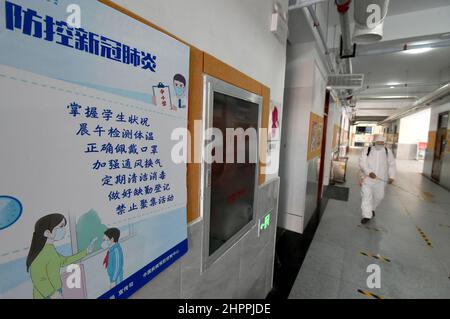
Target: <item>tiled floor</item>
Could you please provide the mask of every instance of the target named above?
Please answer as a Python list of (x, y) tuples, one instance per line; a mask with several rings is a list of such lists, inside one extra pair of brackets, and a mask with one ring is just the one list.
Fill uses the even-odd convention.
[[(319, 298), (377, 298), (357, 291), (362, 290), (387, 299), (396, 298), (450, 298), (450, 193), (422, 176), (420, 162), (412, 161), (397, 161), (398, 173), (396, 184), (400, 187), (388, 186), (385, 199), (377, 210), (376, 218), (364, 227), (360, 225), (361, 214), (360, 209), (361, 199), (357, 176), (357, 156), (351, 154), (345, 187), (351, 188), (348, 203), (330, 199), (307, 255), (290, 294), (290, 299)], [(367, 287), (367, 280), (370, 275), (367, 271), (367, 267), (372, 264), (379, 265), (381, 270), (381, 289), (371, 289)], [(384, 256), (388, 261), (366, 256), (360, 253)], [(427, 243), (424, 236), (431, 242), (431, 248)]]

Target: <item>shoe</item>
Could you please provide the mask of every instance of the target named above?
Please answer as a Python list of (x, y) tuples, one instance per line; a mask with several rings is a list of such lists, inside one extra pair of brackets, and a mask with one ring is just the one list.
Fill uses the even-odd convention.
[(361, 224), (366, 224), (371, 220), (368, 218), (364, 218), (361, 220)]

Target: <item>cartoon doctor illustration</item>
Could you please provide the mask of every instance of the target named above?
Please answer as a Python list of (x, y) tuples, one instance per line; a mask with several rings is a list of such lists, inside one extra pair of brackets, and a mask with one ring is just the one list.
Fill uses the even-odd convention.
[(184, 100), (186, 91), (186, 80), (184, 76), (180, 74), (176, 74), (174, 77), (173, 81), (176, 98), (176, 103), (177, 104), (173, 105), (173, 109), (181, 109), (186, 108), (186, 105)]
[(107, 271), (110, 282), (110, 287), (112, 288), (123, 281), (123, 272), (124, 260), (122, 248), (119, 242), (120, 234), (120, 230), (116, 228), (109, 228), (104, 233), (104, 240), (102, 244), (102, 249), (108, 249), (106, 255), (104, 259), (103, 264)]
[(94, 243), (96, 239), (92, 240), (87, 249), (71, 256), (66, 257), (59, 254), (55, 248), (54, 244), (59, 241), (65, 239), (67, 222), (65, 217), (60, 214), (51, 214), (41, 218), (36, 222), (28, 255), (26, 261), (26, 266), (27, 270), (30, 274), (33, 285), (33, 299), (62, 299), (62, 294), (61, 269), (75, 263), (80, 261), (93, 251)]

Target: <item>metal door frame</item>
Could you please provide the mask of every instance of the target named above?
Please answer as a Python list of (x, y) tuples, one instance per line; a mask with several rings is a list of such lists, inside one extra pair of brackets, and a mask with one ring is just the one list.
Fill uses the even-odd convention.
[[(202, 260), (202, 272), (215, 262), (239, 240), (244, 235), (257, 224), (256, 218), (257, 214), (257, 198), (259, 183), (259, 171), (260, 131), (262, 115), (262, 110), (263, 98), (255, 94), (230, 84), (208, 75), (204, 75), (203, 79), (204, 83), (203, 90), (203, 124), (202, 141), (201, 186), (201, 193), (200, 198), (202, 203), (201, 208), (201, 213), (204, 223), (203, 231)], [(224, 244), (211, 255), (209, 255), (210, 214), (211, 202), (211, 164), (205, 163), (205, 148), (207, 144), (205, 133), (207, 129), (213, 127), (214, 92), (220, 93), (250, 102), (254, 103), (258, 105), (258, 118), (256, 154), (257, 161), (255, 167), (254, 199), (252, 220), (248, 223), (238, 232), (234, 235)], [(226, 138), (225, 133), (222, 137)]]
[(444, 128), (441, 128), (441, 118), (447, 115), (447, 128), (445, 128), (445, 129), (447, 133), (450, 114), (449, 110), (445, 112), (439, 113), (438, 118), (437, 128), (436, 135), (436, 139), (435, 146), (433, 152), (433, 160), (431, 176), (434, 181), (440, 182), (440, 178), (442, 166), (442, 156), (445, 152), (445, 147), (443, 150), (442, 147), (442, 140), (440, 146), (441, 154), (439, 154), (439, 160), (440, 164), (439, 170), (439, 174), (438, 178), (435, 178), (435, 166), (438, 159), (437, 158), (436, 149), (437, 151), (439, 131)]

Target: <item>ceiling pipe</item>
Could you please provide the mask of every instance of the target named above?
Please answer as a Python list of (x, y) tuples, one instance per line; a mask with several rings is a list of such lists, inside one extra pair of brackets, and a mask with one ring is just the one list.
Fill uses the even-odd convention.
[(355, 27), (353, 35), (353, 42), (360, 44), (366, 44), (381, 41), (383, 36), (384, 21), (387, 15), (389, 3), (389, 0), (358, 0), (354, 2), (354, 13)]
[(422, 109), (429, 107), (434, 103), (450, 95), (450, 82), (449, 82), (431, 93), (421, 98), (415, 102), (409, 107), (400, 111), (384, 120), (379, 124), (385, 124), (403, 117), (416, 112)]
[(414, 100), (414, 101), (418, 100), (418, 97), (416, 96), (397, 95), (393, 96), (387, 96), (389, 95), (382, 96), (376, 95), (378, 96), (358, 96), (358, 101), (363, 101), (382, 100)]
[(313, 21), (313, 24), (317, 31), (320, 38), (320, 40), (324, 49), (325, 56), (330, 54), (330, 52), (327, 45), (322, 29), (320, 25), (320, 22), (317, 16), (315, 10), (311, 7), (313, 6), (309, 6), (307, 7), (306, 7)]
[(299, 9), (317, 4), (318, 3), (324, 2), (327, 0), (296, 0), (294, 4), (290, 5), (289, 4), (288, 10), (290, 11)]
[(330, 51), (328, 48), (327, 43), (324, 36), (323, 31), (320, 25), (320, 22), (312, 6), (303, 7), (304, 14), (307, 19), (313, 27), (313, 33), (316, 39), (316, 42), (320, 42), (323, 48), (324, 58), (329, 73), (335, 73), (336, 71), (330, 56)]
[(424, 88), (435, 87), (439, 87), (446, 83), (440, 82), (412, 82), (410, 83), (399, 83), (377, 84), (369, 84), (364, 87), (364, 90), (375, 89), (392, 89), (411, 88), (419, 88), (426, 87)]
[(372, 108), (368, 108), (356, 107), (356, 110), (359, 111), (394, 111), (398, 109), (394, 107), (384, 108), (378, 108), (374, 107)]
[(345, 59), (344, 62), (343, 72), (346, 74), (352, 74), (353, 72), (353, 68), (352, 63), (350, 59)]
[(358, 47), (356, 51), (356, 56), (363, 56), (378, 55), (396, 53), (401, 52), (405, 52), (418, 49), (431, 48), (445, 48), (450, 47), (450, 40), (440, 40), (442, 41), (430, 42), (407, 43), (397, 44), (393, 44), (390, 46), (386, 46), (386, 44), (380, 47), (366, 45), (368, 46)]
[(335, 0), (337, 8), (339, 14), (341, 31), (342, 43), (342, 51), (341, 58), (345, 57), (349, 57), (353, 55), (354, 51), (354, 46), (352, 42), (350, 26), (350, 16), (349, 11), (351, 3), (351, 0)]
[[(341, 52), (340, 57), (343, 62), (342, 67), (342, 73), (347, 74), (352, 74), (352, 63), (350, 58), (354, 56), (355, 51), (355, 47), (352, 42), (350, 26), (350, 16), (349, 11), (352, 0), (336, 0), (335, 1), (339, 15), (341, 32)], [(349, 104), (351, 99), (353, 96), (353, 90), (346, 90), (346, 103)]]

